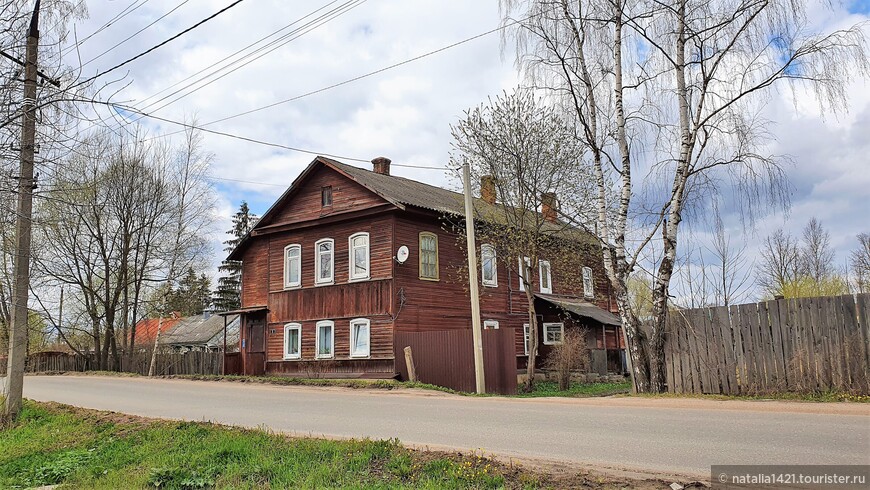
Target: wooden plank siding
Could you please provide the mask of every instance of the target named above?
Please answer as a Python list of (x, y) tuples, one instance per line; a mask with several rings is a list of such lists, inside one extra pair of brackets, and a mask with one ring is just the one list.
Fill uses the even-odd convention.
[[(299, 374), (312, 369), (305, 364), (314, 360), (316, 322), (322, 320), (335, 321), (335, 357), (323, 369), (337, 375), (353, 376), (362, 372), (395, 373), (394, 339), (397, 332), (424, 332), (471, 328), (464, 238), (445, 227), (445, 218), (438, 212), (409, 206), (404, 210), (357, 183), (338, 170), (323, 166), (316, 168), (275, 204), (265, 220), (257, 225), (244, 249), (240, 249), (242, 261), (242, 307), (267, 305), (265, 362), (267, 372), (281, 374)], [(519, 358), (524, 357), (523, 325), (529, 321), (526, 292), (520, 291), (518, 277), (509, 270), (508, 263), (518, 258), (497, 257), (498, 287), (481, 287), (481, 320), (497, 320), (501, 329), (513, 329), (515, 354)], [(364, 281), (349, 280), (349, 236), (360, 232), (369, 233), (370, 277)], [(419, 234), (424, 230), (438, 236), (439, 278), (436, 282), (419, 278)], [(595, 296), (590, 302), (608, 311), (612, 311), (611, 293), (602, 262), (595, 249), (590, 249), (588, 256), (583, 255), (582, 264), (592, 268)], [(325, 238), (334, 239), (334, 284), (315, 286), (315, 242)], [(370, 320), (370, 358), (349, 359), (350, 319), (365, 318)], [(553, 294), (582, 297), (582, 271), (560, 271), (551, 260)], [(297, 243), (301, 248), (301, 286), (284, 289), (284, 248)], [(301, 360), (284, 360), (284, 326), (288, 323), (301, 323)], [(592, 341), (608, 348), (624, 348), (624, 340), (616, 329), (593, 331)], [(402, 265), (395, 261), (396, 250), (403, 245), (408, 247), (410, 255)], [(321, 206), (321, 188), (331, 186), (332, 206)], [(538, 266), (532, 265), (534, 292), (539, 290)], [(567, 273), (576, 275), (566, 281)]]
[[(304, 222), (320, 219), (333, 215), (361, 210), (387, 203), (384, 199), (341, 174), (330, 169), (320, 167), (314, 172), (297, 192), (281, 203), (269, 221), (261, 224), (267, 226)], [(321, 189), (325, 186), (331, 186), (333, 202), (331, 206), (321, 207)]]

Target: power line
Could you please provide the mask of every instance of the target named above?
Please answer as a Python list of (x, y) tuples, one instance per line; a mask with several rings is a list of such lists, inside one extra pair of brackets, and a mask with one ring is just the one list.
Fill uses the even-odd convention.
[(119, 20), (135, 11), (150, 0), (139, 0), (134, 0), (134, 1), (97, 30), (63, 51), (61, 55), (65, 55), (79, 47), (87, 41), (112, 25)]
[(107, 70), (97, 74), (83, 81), (78, 83), (70, 88), (86, 84), (92, 81), (128, 64), (164, 46), (174, 40), (193, 30), (218, 16), (244, 1), (245, 0), (236, 0), (231, 4), (208, 17), (200, 21), (177, 34), (123, 62), (118, 64)]
[(82, 68), (87, 65), (103, 56), (131, 39), (154, 25), (158, 22), (171, 14), (190, 1), (188, 0), (184, 0), (173, 8), (149, 24), (129, 36), (90, 60), (81, 65)]
[[(523, 19), (517, 20), (474, 36), (462, 40), (403, 61), (389, 65), (373, 71), (318, 89), (292, 97), (274, 102), (260, 107), (204, 123), (198, 126), (200, 128), (254, 113), (291, 102), (314, 95), (358, 81), (384, 72), (428, 57), (475, 40), (505, 29), (529, 19), (535, 15)], [(157, 137), (168, 136), (180, 133), (182, 131), (175, 131)]]
[[(365, 0), (350, 0), (337, 8), (288, 33), (274, 41), (253, 51), (245, 56), (222, 67), (149, 104), (142, 109), (145, 110), (221, 72), (230, 68), (235, 64), (242, 63), (228, 71), (183, 94), (153, 110), (155, 112), (160, 110), (196, 92), (233, 73), (268, 54), (346, 13), (365, 2)], [(248, 59), (247, 58), (259, 52), (258, 56)]]
[[(289, 28), (324, 9), (338, 1), (339, 0), (332, 0), (332, 1), (302, 17), (253, 42), (216, 62), (212, 65), (215, 66), (221, 64), (250, 48), (268, 39)], [(212, 67), (206, 67), (167, 87), (147, 97), (138, 103), (141, 104), (189, 80), (206, 71)]]

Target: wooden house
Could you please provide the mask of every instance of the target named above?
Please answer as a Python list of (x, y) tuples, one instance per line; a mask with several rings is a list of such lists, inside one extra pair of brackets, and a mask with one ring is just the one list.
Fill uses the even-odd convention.
[[(398, 333), (472, 328), (467, 281), (460, 272), (465, 261), (465, 242), (445, 224), (445, 218), (463, 216), (463, 198), (461, 194), (390, 174), (390, 159), (375, 158), (371, 171), (323, 157), (315, 158), (227, 258), (243, 262), (241, 309), (225, 313), (241, 315), (241, 371), (247, 374), (347, 377), (396, 377), (402, 360), (395, 355), (394, 336)], [(588, 328), (592, 348), (612, 351), (611, 371), (620, 371), (621, 336), (600, 259), (592, 252), (576, 275), (583, 275), (584, 291), (578, 292), (550, 270), (545, 260), (533, 267), (539, 316), (543, 322), (539, 340), (543, 357), (551, 345), (559, 342), (566, 328), (581, 325)], [(518, 261), (517, 257), (497, 257), (489, 253), (486, 262), (493, 266), (482, 279), (481, 309), (484, 328), (515, 328), (517, 368), (525, 368), (528, 305), (518, 277), (509, 271), (505, 261)], [(475, 200), (475, 207), (498, 206), (494, 196)], [(409, 252), (405, 261), (397, 260), (397, 251), (404, 246)]]

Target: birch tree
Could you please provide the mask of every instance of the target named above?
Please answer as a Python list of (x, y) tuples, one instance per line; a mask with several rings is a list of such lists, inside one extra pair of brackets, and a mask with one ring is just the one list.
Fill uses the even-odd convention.
[[(821, 34), (809, 26), (808, 3), (785, 0), (643, 0), (631, 3), (620, 0), (501, 0), (506, 23), (515, 26), (505, 31), (518, 45), (518, 62), (530, 84), (551, 90), (553, 100), (573, 116), (595, 172), (599, 191), (596, 225), (606, 269), (622, 319), (637, 391), (659, 392), (665, 389), (663, 338), (670, 285), (677, 259), (681, 226), (693, 199), (727, 187), (741, 197), (737, 200), (749, 221), (755, 217), (755, 205), (783, 203), (787, 196), (777, 184), (783, 180), (782, 160), (767, 149), (769, 134), (762, 110), (765, 100), (789, 85), (812, 93), (823, 107), (841, 111), (846, 108), (845, 80), (870, 73), (865, 40), (860, 25)], [(639, 343), (639, 321), (629, 301), (627, 283), (648, 245), (656, 241), (662, 257), (650, 266), (654, 274), (653, 307), (647, 356)], [(607, 199), (610, 188), (619, 196), (614, 204)], [(613, 217), (607, 212), (611, 206), (616, 210)]]

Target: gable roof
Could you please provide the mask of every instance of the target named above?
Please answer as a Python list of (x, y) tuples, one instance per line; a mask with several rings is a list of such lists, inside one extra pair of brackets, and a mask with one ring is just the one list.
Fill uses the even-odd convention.
[[(140, 320), (136, 325), (136, 345), (147, 347), (153, 345), (159, 324), (162, 338), (172, 330), (181, 319), (174, 311), (170, 316), (162, 318), (162, 323), (159, 318), (148, 318)], [(161, 338), (161, 344), (163, 339)]]
[[(269, 224), (269, 219), (273, 217), (286, 201), (300, 189), (304, 180), (318, 168), (324, 166), (334, 170), (379, 196), (403, 211), (409, 206), (445, 214), (465, 216), (464, 194), (403, 177), (381, 174), (365, 169), (349, 165), (327, 157), (317, 156), (294, 181), (291, 185), (264, 214), (252, 231)], [(491, 204), (476, 196), (473, 200), (473, 206), (477, 216), (496, 216), (504, 209), (502, 204)], [(250, 242), (250, 231), (240, 241), (236, 248), (230, 254), (226, 260), (239, 260), (242, 253)], [(562, 231), (567, 229), (584, 230), (559, 222), (551, 225), (552, 231)]]
[[(201, 345), (205, 345), (220, 332), (221, 340), (224, 327), (224, 317), (213, 314), (207, 317), (201, 314), (182, 318), (176, 325), (174, 329), (161, 338), (160, 344)], [(226, 319), (228, 326), (238, 320), (238, 316), (228, 316)]]

